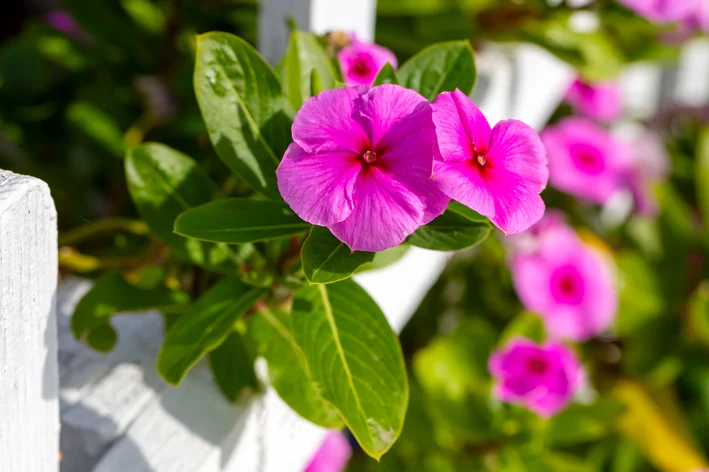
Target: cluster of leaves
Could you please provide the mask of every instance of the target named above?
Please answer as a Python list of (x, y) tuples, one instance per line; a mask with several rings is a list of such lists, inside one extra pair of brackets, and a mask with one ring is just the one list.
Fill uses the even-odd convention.
[[(254, 191), (247, 197), (231, 197), (228, 189), (218, 188), (195, 160), (165, 145), (149, 142), (129, 150), (124, 163), (128, 188), (141, 217), (163, 246), (159, 248), (160, 268), (170, 268), (173, 278), (193, 277), (191, 294), (169, 289), (159, 280), (151, 285), (130, 282), (116, 272), (103, 276), (77, 307), (71, 326), (76, 336), (98, 349), (110, 349), (116, 340), (109, 317), (118, 311), (152, 308), (171, 315), (171, 324), (157, 361), (158, 370), (167, 382), (177, 385), (192, 367), (207, 353), (217, 381), (229, 398), (236, 398), (244, 387), (255, 387), (254, 356), (266, 359), (270, 381), (282, 398), (300, 415), (329, 429), (347, 425), (367, 453), (377, 458), (390, 448), (401, 432), (410, 392), (399, 343), (378, 305), (350, 277), (365, 264), (384, 264), (390, 253), (353, 252), (323, 227), (312, 227), (297, 217), (282, 200), (276, 187), (275, 170), (289, 142), (293, 114), (308, 97), (322, 90), (341, 86), (339, 70), (315, 35), (294, 31), (278, 75), (246, 41), (227, 33), (207, 33), (197, 37), (194, 83), (197, 100), (215, 151), (230, 170)], [(413, 57), (396, 72), (391, 67), (383, 69), (376, 81), (400, 83), (432, 99), (441, 92), (459, 89), (470, 94), (475, 80), (474, 56), (467, 41), (433, 45)], [(490, 234), (489, 221), (455, 202), (445, 213), (410, 236), (405, 244), (440, 250), (454, 250), (477, 245)]]

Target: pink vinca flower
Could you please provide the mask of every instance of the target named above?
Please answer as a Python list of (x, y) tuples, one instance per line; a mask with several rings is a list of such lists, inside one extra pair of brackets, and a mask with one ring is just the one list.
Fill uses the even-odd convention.
[(587, 83), (577, 79), (571, 86), (567, 93), (566, 99), (572, 106), (577, 113), (596, 120), (604, 122), (608, 122), (616, 120), (621, 114), (622, 110), (621, 89), (618, 83), (612, 82), (592, 83)]
[(562, 228), (566, 228), (566, 218), (563, 212), (557, 209), (547, 209), (542, 219), (525, 231), (514, 235), (510, 235), (504, 239), (506, 244), (514, 251), (518, 251), (530, 253), (537, 250), (539, 243), (547, 232)]
[(546, 128), (541, 135), (548, 152), (550, 179), (551, 184), (560, 190), (596, 203), (604, 203), (623, 186), (623, 176), (628, 163), (632, 161), (632, 151), (628, 145), (594, 123), (584, 118), (572, 117), (563, 120), (554, 126)]
[(439, 191), (431, 178), (436, 139), (429, 102), (416, 92), (396, 85), (386, 84), (369, 89), (365, 87), (348, 88), (326, 91), (307, 100), (295, 117), (292, 129), (294, 142), (289, 146), (277, 171), (278, 186), (281, 194), (296, 214), (309, 223), (328, 227), (337, 238), (344, 242), (353, 250), (376, 252), (398, 245), (420, 226), (429, 222), (445, 210), (449, 199)]
[(640, 215), (650, 217), (656, 216), (659, 210), (658, 204), (652, 188), (654, 184), (665, 180), (670, 170), (670, 160), (661, 139), (655, 134), (649, 131), (645, 131), (632, 140), (633, 160), (626, 170), (626, 184), (633, 198), (635, 211)]
[(541, 315), (550, 337), (579, 341), (585, 341), (608, 328), (616, 317), (618, 301), (613, 281), (613, 272), (608, 260), (595, 249), (584, 244), (570, 227), (557, 227), (546, 231), (539, 240), (537, 249), (531, 253), (518, 252), (513, 255), (511, 265), (514, 287), (522, 303), (527, 309)]
[(619, 0), (619, 2), (634, 11), (639, 15), (644, 17), (651, 21), (659, 24), (672, 23), (684, 20), (696, 11), (700, 2), (705, 0)]
[(340, 472), (344, 470), (351, 456), (352, 451), (349, 442), (343, 433), (338, 431), (330, 431), (327, 435), (319, 449), (304, 472)]
[(441, 156), (434, 162), (434, 178), (443, 193), (489, 218), (498, 228), (509, 234), (524, 231), (540, 219), (544, 213), (545, 205), (539, 194), (546, 186), (548, 175), (546, 152), (538, 135), (531, 127), (517, 120), (502, 120), (492, 129), (479, 109), (463, 92), (458, 91), (440, 93), (433, 105), (433, 116)]
[(397, 67), (397, 60), (394, 54), (388, 49), (373, 43), (370, 43), (360, 40), (353, 34), (349, 45), (340, 50), (338, 54), (338, 60), (343, 73), (345, 84), (349, 86), (363, 85), (367, 86), (371, 86), (377, 74), (388, 62), (395, 68)]
[(521, 404), (543, 417), (551, 417), (567, 406), (576, 392), (582, 385), (584, 376), (581, 364), (572, 350), (557, 342), (549, 342), (540, 346), (529, 340), (522, 338), (518, 338), (511, 341), (507, 346), (492, 353), (488, 361), (489, 369), (495, 380), (493, 388), (494, 395), (503, 402)]

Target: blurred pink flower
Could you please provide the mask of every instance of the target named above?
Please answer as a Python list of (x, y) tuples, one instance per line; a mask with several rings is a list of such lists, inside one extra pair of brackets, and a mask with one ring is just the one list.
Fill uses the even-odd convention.
[(549, 342), (540, 346), (525, 338), (518, 338), (511, 341), (507, 346), (492, 353), (488, 362), (489, 369), (495, 380), (493, 391), (494, 395), (503, 402), (519, 403), (543, 417), (553, 416), (568, 405), (576, 392), (582, 385), (584, 376), (581, 364), (572, 350), (557, 342)]
[(639, 15), (644, 17), (651, 21), (661, 24), (678, 22), (684, 20), (696, 12), (700, 4), (703, 0), (619, 0), (619, 2), (634, 11)]
[(349, 45), (340, 50), (338, 54), (338, 59), (344, 78), (345, 84), (349, 86), (364, 85), (371, 86), (377, 74), (388, 61), (396, 70), (397, 66), (397, 60), (394, 54), (388, 49), (373, 43), (370, 43), (360, 40), (353, 34)]
[(617, 314), (618, 300), (613, 281), (613, 273), (609, 262), (595, 249), (584, 244), (570, 227), (561, 226), (546, 230), (539, 240), (535, 252), (518, 252), (512, 255), (511, 265), (514, 287), (522, 303), (527, 309), (540, 315), (550, 336), (557, 338), (579, 341), (584, 341), (608, 328)]
[(709, 0), (698, 0), (698, 3), (692, 13), (686, 16), (683, 21), (683, 24), (685, 28), (692, 32), (699, 30), (705, 33), (709, 32)]
[(658, 205), (652, 187), (655, 183), (663, 181), (668, 176), (670, 161), (661, 139), (654, 132), (644, 131), (632, 141), (632, 161), (626, 170), (625, 183), (632, 194), (635, 211), (641, 215), (651, 217), (656, 215), (658, 211)]
[(566, 227), (566, 218), (563, 212), (557, 209), (547, 209), (541, 220), (536, 223), (527, 230), (517, 234), (509, 235), (505, 238), (505, 242), (511, 247), (513, 251), (530, 252), (534, 252), (538, 247), (540, 241), (548, 231)]
[(57, 10), (52, 10), (45, 14), (44, 17), (48, 24), (53, 28), (58, 31), (68, 35), (71, 35), (79, 31), (79, 28), (70, 14), (63, 10), (55, 9)]
[(622, 114), (622, 108), (621, 89), (619, 84), (615, 82), (586, 83), (577, 78), (571, 86), (567, 93), (566, 99), (572, 106), (577, 113), (592, 119), (604, 122), (610, 122), (616, 120)]
[(549, 160), (549, 178), (552, 185), (560, 190), (596, 203), (604, 203), (617, 191), (622, 187), (624, 173), (632, 159), (632, 151), (628, 145), (588, 119), (577, 117), (563, 119), (558, 124), (546, 128), (542, 133), (542, 140), (546, 146)]
[(304, 472), (340, 472), (344, 470), (351, 456), (352, 452), (351, 447), (345, 435), (339, 431), (330, 431), (327, 435), (319, 449)]
[(277, 170), (277, 180), (280, 193), (296, 214), (309, 223), (328, 227), (335, 236), (354, 250), (376, 252), (398, 245), (410, 234), (442, 213), (450, 200), (439, 191), (431, 178), (436, 139), (430, 103), (416, 92), (397, 85), (386, 84), (369, 89), (363, 86), (326, 91), (307, 100), (296, 115), (292, 128), (294, 142), (289, 147)]
[(434, 178), (443, 193), (487, 217), (499, 228), (506, 233), (511, 234), (526, 230), (540, 219), (544, 213), (545, 205), (539, 194), (546, 186), (549, 174), (545, 149), (537, 133), (525, 123), (515, 120), (501, 121), (492, 129), (480, 110), (463, 92), (458, 91), (440, 93), (433, 105), (433, 115), (440, 152), (434, 164)]

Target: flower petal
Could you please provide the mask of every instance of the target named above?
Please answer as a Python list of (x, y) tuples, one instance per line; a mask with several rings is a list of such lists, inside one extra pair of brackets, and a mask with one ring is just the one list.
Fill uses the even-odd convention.
[(422, 128), (434, 129), (431, 117), (432, 110), (430, 103), (422, 96), (415, 91), (393, 84), (384, 84), (372, 88), (366, 93), (355, 99), (356, 119), (367, 132), (373, 147), (383, 152), (399, 143), (413, 133)]
[(538, 192), (542, 191), (548, 182), (549, 174), (546, 150), (537, 132), (528, 125), (518, 120), (505, 120), (496, 124), (491, 133), (490, 140), (490, 146), (486, 157), (494, 162), (496, 166), (502, 166), (509, 172), (524, 178), (524, 181)]
[(279, 191), (284, 199), (298, 216), (309, 223), (317, 225), (328, 225), (342, 221), (352, 213), (352, 201), (353, 187), (361, 167), (358, 156), (344, 152), (334, 152), (318, 154), (308, 154), (293, 142), (288, 148), (276, 172)]
[(448, 162), (434, 161), (434, 180), (442, 192), (451, 198), (469, 207), (482, 215), (490, 217), (495, 214), (495, 202), (486, 185), (482, 179), (478, 170), (471, 165), (470, 161), (464, 162)]
[(355, 119), (355, 99), (367, 92), (366, 87), (351, 87), (325, 91), (308, 99), (295, 116), (292, 131), (294, 141), (306, 152), (350, 152), (359, 153), (371, 146), (365, 131)]
[(463, 93), (458, 89), (454, 92), (445, 92), (440, 94), (433, 103), (433, 120), (435, 124), (442, 161), (455, 162), (473, 158), (475, 153), (473, 143), (478, 153), (485, 153), (488, 148), (491, 130), (488, 122), (476, 105)]
[(336, 237), (347, 244), (353, 250), (375, 252), (384, 250), (398, 245), (421, 225), (424, 215), (424, 205), (419, 198), (402, 184), (390, 178), (374, 166), (359, 173), (352, 198), (353, 210), (349, 217), (343, 221), (329, 226), (329, 228)]

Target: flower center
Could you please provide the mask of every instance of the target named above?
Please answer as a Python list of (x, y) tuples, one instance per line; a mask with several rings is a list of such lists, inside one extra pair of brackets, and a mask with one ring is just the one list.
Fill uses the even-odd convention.
[(370, 58), (362, 54), (358, 54), (352, 63), (351, 68), (351, 72), (356, 75), (364, 77), (368, 76), (372, 73), (370, 61), (371, 62)]
[(536, 374), (543, 374), (547, 370), (547, 366), (546, 362), (542, 359), (533, 359), (529, 361), (527, 366), (530, 371)]
[(377, 155), (375, 151), (369, 150), (362, 154), (362, 160), (367, 163), (370, 164), (374, 163), (377, 159)]
[(481, 154), (478, 154), (476, 159), (479, 166), (483, 167), (484, 165), (485, 167), (486, 161), (485, 156)]
[(551, 289), (553, 298), (559, 303), (575, 305), (581, 303), (584, 297), (584, 285), (583, 278), (576, 268), (568, 266), (557, 269), (552, 275), (551, 280)]

